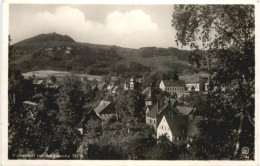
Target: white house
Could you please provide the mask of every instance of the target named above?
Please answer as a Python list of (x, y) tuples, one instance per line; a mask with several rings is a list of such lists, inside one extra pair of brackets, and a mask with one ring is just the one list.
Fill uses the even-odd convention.
[(182, 92), (186, 91), (186, 89), (185, 82), (182, 80), (175, 81), (165, 80), (161, 80), (160, 85), (159, 83), (159, 88), (163, 91), (167, 91), (167, 92), (172, 94), (175, 93), (184, 93)]
[(192, 141), (192, 139), (197, 131), (196, 123), (199, 121), (201, 117), (192, 115), (164, 115), (159, 124), (157, 128), (157, 140), (160, 136), (165, 135), (166, 135), (168, 139), (172, 142), (187, 143), (188, 141)]

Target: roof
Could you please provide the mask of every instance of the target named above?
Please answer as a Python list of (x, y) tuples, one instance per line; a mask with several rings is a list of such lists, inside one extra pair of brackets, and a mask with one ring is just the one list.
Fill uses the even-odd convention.
[(22, 103), (26, 104), (33, 105), (37, 106), (37, 103), (30, 101), (25, 101)]
[(133, 75), (130, 79), (130, 82), (133, 82), (131, 81), (135, 82), (135, 79)]
[(157, 104), (155, 104), (154, 106), (153, 104), (151, 111), (147, 113), (146, 117), (147, 116), (148, 117), (155, 118), (156, 114), (160, 111), (157, 110)]
[(119, 90), (118, 89), (119, 87), (118, 86), (114, 86), (112, 90), (113, 91)]
[(197, 126), (198, 121), (202, 119), (202, 117), (200, 116), (193, 116), (193, 120), (189, 121), (188, 126), (187, 135), (190, 136), (194, 136), (194, 135), (198, 129)]
[(176, 107), (177, 109), (179, 114), (184, 115), (188, 115), (192, 113), (194, 113), (192, 112), (196, 109), (195, 108), (184, 106), (178, 106)]
[(171, 110), (171, 108), (169, 104), (170, 103), (164, 103), (158, 110), (157, 108), (157, 104), (155, 104), (152, 108), (150, 112), (148, 112), (146, 116), (151, 118), (155, 118), (156, 115), (161, 114), (164, 110), (169, 109), (167, 110)]
[(169, 116), (171, 115), (166, 115), (164, 116), (166, 120), (173, 135), (180, 135), (187, 134), (189, 136), (194, 136), (197, 130), (197, 123), (201, 118), (200, 116), (182, 115), (177, 115)]
[(39, 85), (44, 83), (44, 80), (33, 80), (33, 84), (35, 84)]
[(115, 84), (115, 82), (111, 81), (109, 84), (110, 86)]
[(147, 95), (149, 93), (150, 87), (146, 87), (142, 92), (142, 94), (146, 94)]
[(97, 85), (93, 85), (92, 87), (91, 85), (91, 87), (93, 91), (96, 87), (97, 89)]
[(176, 115), (174, 116), (166, 115), (164, 116), (166, 120), (173, 135), (181, 135), (185, 134), (186, 131), (188, 127), (187, 123), (188, 119), (188, 116), (182, 116)]
[(147, 97), (144, 99), (147, 101), (151, 101), (152, 99), (152, 92), (150, 87), (149, 90)]
[(101, 82), (100, 84), (99, 82), (97, 86), (99, 90), (102, 90), (104, 87), (106, 83), (105, 82)]
[(110, 101), (106, 101), (102, 100), (98, 106), (93, 110), (98, 114), (102, 113), (103, 110), (108, 107), (111, 103)]
[(184, 86), (185, 88), (186, 84), (185, 86), (185, 81), (183, 80), (174, 81), (170, 80), (162, 80), (162, 82), (163, 82), (165, 86)]

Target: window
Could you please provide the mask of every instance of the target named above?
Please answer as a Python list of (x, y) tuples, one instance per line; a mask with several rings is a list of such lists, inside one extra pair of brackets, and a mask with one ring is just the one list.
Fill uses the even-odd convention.
[(150, 123), (152, 123), (152, 120), (150, 118)]

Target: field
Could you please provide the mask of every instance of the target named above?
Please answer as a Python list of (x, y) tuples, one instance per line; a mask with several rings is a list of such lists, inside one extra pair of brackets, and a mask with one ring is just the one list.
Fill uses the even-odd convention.
[[(69, 72), (60, 71), (44, 70), (40, 70), (38, 71), (34, 71), (26, 73), (22, 73), (23, 76), (27, 79), (33, 76), (34, 74), (36, 78), (40, 79), (44, 79), (50, 77), (52, 75), (54, 75), (58, 80), (65, 76), (69, 74)], [(95, 79), (98, 81), (101, 81), (102, 80), (102, 76), (93, 75), (81, 74), (74, 74), (80, 78), (83, 78), (87, 77), (89, 81), (90, 79), (91, 81)], [(115, 77), (110, 78), (114, 81), (119, 80), (117, 79), (119, 78)]]

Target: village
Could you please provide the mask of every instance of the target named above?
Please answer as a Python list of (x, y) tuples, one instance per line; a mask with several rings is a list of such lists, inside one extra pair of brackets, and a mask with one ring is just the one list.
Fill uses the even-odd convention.
[(255, 156), (258, 152), (257, 145), (257, 106), (255, 102), (259, 96), (255, 88), (256, 67), (255, 54), (255, 4), (220, 5), (202, 4), (167, 4), (163, 5), (119, 4), (77, 4), (20, 4), (9, 4), (9, 24), (6, 28), (5, 46), (8, 47), (8, 52), (4, 51), (5, 67), (3, 71), (4, 94), (8, 93), (2, 108), (6, 109), (3, 120), (4, 155), (7, 160), (74, 160), (143, 160), (166, 160), (170, 165), (173, 160), (226, 160), (256, 160)]
[[(160, 80), (156, 83), (150, 83), (150, 87), (142, 87), (142, 78), (136, 78), (133, 76), (120, 83), (117, 81), (107, 81), (105, 82), (101, 80), (97, 81), (96, 79), (90, 81), (85, 77), (79, 77), (82, 83), (81, 89), (87, 96), (88, 90), (86, 84), (91, 87), (91, 91), (94, 95), (98, 103), (93, 108), (87, 106), (90, 103), (96, 102), (89, 98), (85, 100), (86, 105), (83, 114), (81, 121), (75, 126), (82, 136), (86, 133), (84, 130), (86, 125), (90, 125), (89, 120), (94, 120), (102, 123), (113, 117), (119, 117), (115, 109), (115, 104), (119, 95), (125, 91), (140, 91), (145, 98), (145, 119), (145, 123), (153, 127), (156, 132), (157, 140), (160, 136), (165, 135), (172, 142), (189, 146), (189, 142), (192, 142), (193, 137), (197, 130), (196, 124), (202, 116), (196, 108), (189, 106), (189, 103), (185, 102), (185, 99), (194, 93), (202, 95), (207, 95), (208, 79), (206, 75), (198, 77), (198, 82), (186, 82), (182, 80)], [(32, 118), (37, 116), (37, 103), (45, 91), (51, 92), (52, 94), (58, 93), (59, 87), (59, 81), (52, 75), (44, 79), (37, 79), (34, 75), (34, 78), (30, 77), (27, 79), (33, 79), (33, 86), (35, 91), (35, 95), (32, 100), (23, 102), (24, 109), (28, 111), (28, 115)], [(162, 93), (158, 99), (155, 93)], [(155, 92), (155, 89), (159, 90), (161, 92)]]

